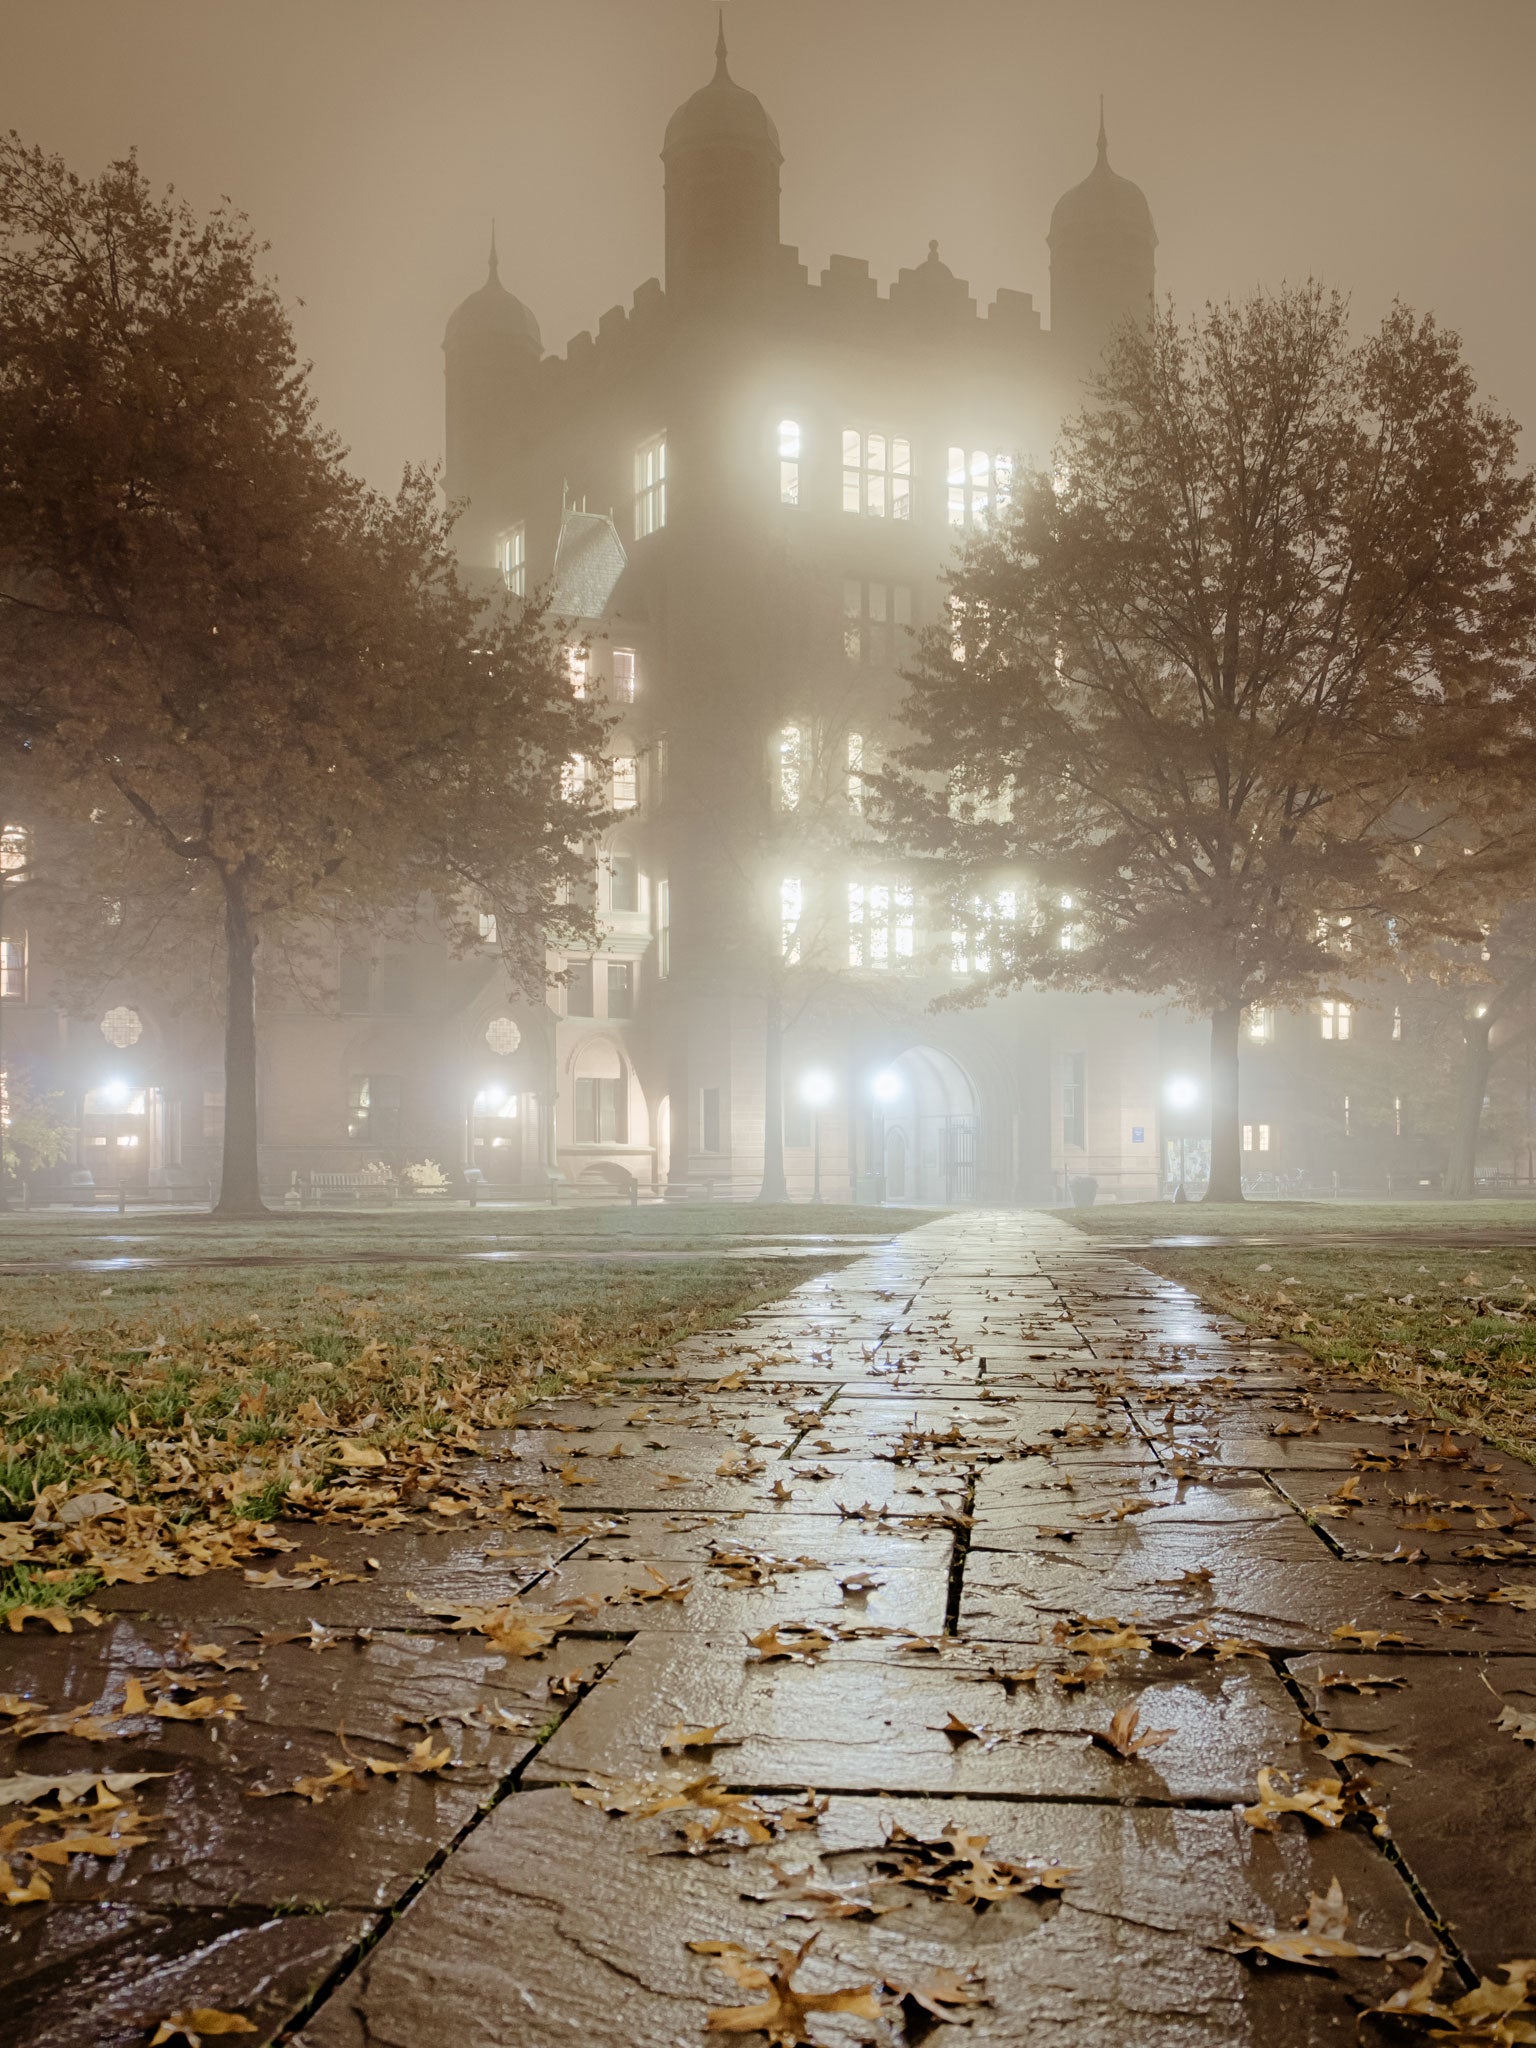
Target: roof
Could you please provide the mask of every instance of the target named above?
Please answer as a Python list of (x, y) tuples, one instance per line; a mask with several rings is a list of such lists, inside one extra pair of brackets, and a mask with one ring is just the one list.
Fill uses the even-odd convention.
[(557, 616), (575, 619), (598, 619), (603, 615), (627, 563), (627, 555), (611, 518), (607, 515), (568, 510), (563, 517), (556, 550), (550, 607)]
[(451, 347), (467, 339), (485, 336), (506, 336), (530, 345), (541, 356), (543, 348), (539, 327), (532, 311), (501, 284), (496, 246), (493, 232), (487, 279), (484, 285), (463, 300), (450, 316), (445, 330), (444, 347)]
[(770, 151), (775, 162), (783, 162), (777, 129), (758, 98), (730, 77), (722, 22), (716, 48), (716, 70), (710, 82), (694, 94), (674, 113), (666, 129), (662, 153), (664, 157), (682, 147), (721, 145)]
[(1096, 164), (1087, 178), (1063, 195), (1053, 210), (1047, 241), (1053, 245), (1062, 237), (1111, 233), (1144, 240), (1155, 247), (1157, 239), (1150, 209), (1143, 191), (1133, 182), (1113, 172), (1108, 163), (1107, 140), (1101, 108)]

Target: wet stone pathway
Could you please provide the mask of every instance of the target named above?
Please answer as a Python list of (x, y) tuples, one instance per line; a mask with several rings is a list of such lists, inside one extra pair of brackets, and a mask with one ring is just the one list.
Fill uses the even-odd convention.
[[(153, 1773), (104, 1815), (98, 1792), (77, 1793), (82, 1833), (122, 1830), (125, 1853), (60, 1855), (46, 1869), (50, 1893), (0, 1920), (0, 2044), (142, 2048), (159, 2025), (205, 2007), (307, 2048), (682, 2048), (712, 2034), (832, 2042), (1288, 2047), (1361, 2039), (1361, 2010), (1393, 1997), (1442, 2007), (1536, 1950), (1536, 1471), (1405, 1411), (1397, 1398), (1330, 1382), (1283, 1348), (1222, 1325), (1183, 1290), (1045, 1216), (979, 1212), (914, 1229), (647, 1374), (529, 1411), (523, 1427), (463, 1462), (474, 1506), (446, 1500), (434, 1530), (294, 1526), (299, 1547), (275, 1574), (216, 1575), (114, 1587), (98, 1629), (5, 1640), (1, 1774)], [(1364, 2039), (1436, 2038), (1421, 2021), (1364, 2021)]]

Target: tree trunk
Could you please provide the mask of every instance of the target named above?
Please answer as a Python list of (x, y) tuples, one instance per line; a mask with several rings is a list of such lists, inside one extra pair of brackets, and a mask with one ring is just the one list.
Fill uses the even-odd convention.
[(764, 1153), (762, 1185), (757, 1199), (759, 1203), (784, 1203), (789, 1199), (784, 1167), (783, 1125), (783, 1031), (782, 996), (776, 986), (764, 998), (765, 1066)]
[(1464, 1023), (1464, 1055), (1443, 1190), (1448, 1199), (1470, 1198), (1475, 1192), (1477, 1148), (1484, 1103), (1493, 1060), (1490, 1038), (1491, 1024), (1487, 1018), (1468, 1017)]
[(259, 1177), (255, 1001), (256, 932), (240, 886), (226, 876), (224, 884), (226, 919), (226, 962), (225, 1098), (222, 1176), (215, 1214), (224, 1217), (259, 1217), (268, 1213), (261, 1197)]
[(1211, 1124), (1211, 1163), (1205, 1202), (1242, 1202), (1239, 1108), (1239, 1036), (1242, 1012), (1240, 1006), (1214, 1011), (1211, 1017), (1210, 1096)]

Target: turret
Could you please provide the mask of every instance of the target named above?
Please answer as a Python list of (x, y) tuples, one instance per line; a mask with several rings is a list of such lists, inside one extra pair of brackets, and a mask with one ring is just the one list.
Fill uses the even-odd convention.
[(446, 487), (450, 499), (470, 501), (460, 537), (466, 552), (490, 567), (490, 544), (497, 514), (496, 491), (531, 396), (531, 383), (543, 352), (540, 332), (532, 311), (502, 285), (493, 230), (486, 283), (460, 303), (449, 318), (444, 336), (446, 419)]
[(1051, 327), (1075, 369), (1087, 371), (1097, 362), (1112, 331), (1127, 320), (1148, 318), (1153, 306), (1157, 239), (1148, 202), (1139, 187), (1110, 168), (1101, 100), (1096, 164), (1088, 177), (1059, 200), (1053, 212), (1049, 234), (1051, 289)]
[(665, 252), (667, 293), (678, 300), (741, 295), (773, 275), (779, 257), (781, 152), (776, 128), (756, 96), (730, 78), (722, 21), (716, 49), (715, 76), (680, 107), (667, 126), (662, 152), (665, 174)]

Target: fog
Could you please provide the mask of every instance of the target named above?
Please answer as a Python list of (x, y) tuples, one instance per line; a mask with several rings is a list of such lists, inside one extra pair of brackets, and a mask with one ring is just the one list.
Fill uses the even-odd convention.
[[(945, 259), (986, 298), (1002, 283), (1047, 296), (1045, 233), (1053, 200), (1091, 168), (1099, 92), (1105, 95), (1113, 162), (1146, 190), (1159, 228), (1159, 286), (1185, 303), (1315, 273), (1350, 290), (1363, 321), (1398, 295), (1460, 328), (1479, 381), (1524, 422), (1536, 416), (1536, 359), (1530, 345), (1536, 165), (1528, 134), (1536, 13), (1525, 1), (1252, 4), (1083, 0), (732, 0), (726, 11), (734, 74), (769, 107), (785, 147), (783, 229), (816, 271), (831, 251), (867, 257), (884, 283), (937, 236)], [(372, 481), (391, 485), (404, 462), (441, 457), (441, 332), (448, 310), (482, 279), (491, 218), (499, 222), (503, 279), (536, 311), (547, 347), (556, 349), (661, 268), (661, 137), (668, 114), (710, 74), (716, 11), (701, 0), (450, 0), (140, 0), (128, 8), (98, 0), (12, 0), (5, 10), (7, 122), (86, 172), (134, 145), (153, 180), (173, 180), (199, 208), (228, 193), (271, 242), (273, 268), (296, 299), (322, 407)]]

